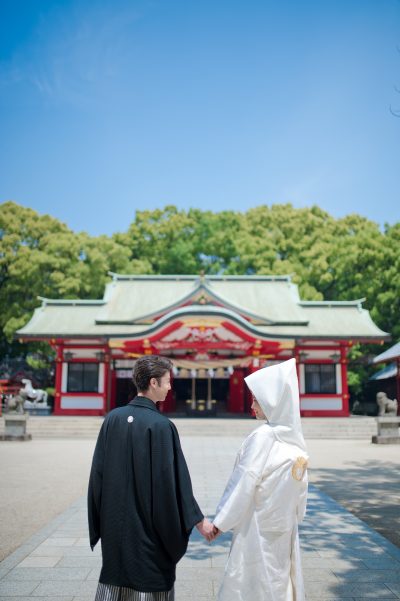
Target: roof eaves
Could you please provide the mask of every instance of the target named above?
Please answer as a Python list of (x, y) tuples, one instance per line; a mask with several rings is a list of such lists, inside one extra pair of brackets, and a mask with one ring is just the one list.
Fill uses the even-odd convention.
[(347, 307), (352, 306), (357, 308), (362, 309), (362, 303), (365, 302), (366, 298), (363, 298), (350, 301), (347, 300), (341, 301), (321, 300), (313, 301), (300, 300), (298, 304), (305, 307), (322, 307), (326, 308), (335, 307)]
[(63, 305), (70, 306), (80, 305), (89, 306), (98, 306), (103, 305), (106, 303), (102, 298), (101, 300), (97, 299), (51, 299), (44, 297), (38, 296), (37, 298), (42, 301), (42, 307), (45, 307), (46, 305), (59, 306)]
[(382, 335), (374, 334), (351, 334), (353, 335), (345, 334), (334, 335), (332, 334), (309, 334), (303, 333), (300, 335), (294, 333), (293, 336), (300, 345), (302, 340), (313, 341), (323, 341), (321, 340), (330, 341), (348, 341), (364, 343), (366, 344), (370, 342), (375, 344), (390, 339), (390, 335), (383, 333)]
[(399, 342), (394, 345), (385, 351), (376, 356), (372, 361), (372, 363), (377, 364), (375, 363), (387, 362), (395, 360), (399, 358), (400, 356), (400, 342)]
[(397, 366), (397, 364), (392, 362), (388, 365), (369, 377), (369, 381), (374, 381), (384, 379), (391, 378), (396, 376), (398, 371)]
[(103, 333), (99, 334), (93, 333), (81, 333), (75, 332), (59, 333), (55, 334), (53, 333), (49, 334), (48, 332), (44, 333), (25, 333), (21, 330), (17, 330), (14, 335), (14, 339), (25, 340), (50, 340), (67, 338), (68, 339), (81, 339), (85, 340), (89, 339), (98, 342), (106, 342), (110, 338), (115, 337), (113, 333)]

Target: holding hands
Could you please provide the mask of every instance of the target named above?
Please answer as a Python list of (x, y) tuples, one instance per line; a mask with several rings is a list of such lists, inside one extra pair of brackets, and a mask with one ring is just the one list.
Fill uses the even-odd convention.
[(217, 527), (208, 520), (205, 516), (202, 521), (197, 524), (196, 526), (201, 535), (209, 542), (213, 541), (221, 532)]

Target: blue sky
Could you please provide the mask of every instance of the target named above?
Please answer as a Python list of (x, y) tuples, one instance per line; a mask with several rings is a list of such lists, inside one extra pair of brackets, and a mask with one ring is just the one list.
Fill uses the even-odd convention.
[(338, 218), (355, 211), (381, 224), (400, 221), (400, 119), (391, 115), (390, 108), (400, 110), (400, 47), (400, 0), (219, 0), (0, 0), (0, 201), (12, 200), (65, 221), (75, 231), (85, 230), (94, 235), (125, 230), (138, 209), (163, 207), (168, 204), (214, 210), (246, 210), (257, 205), (290, 202), (297, 208), (317, 204)]

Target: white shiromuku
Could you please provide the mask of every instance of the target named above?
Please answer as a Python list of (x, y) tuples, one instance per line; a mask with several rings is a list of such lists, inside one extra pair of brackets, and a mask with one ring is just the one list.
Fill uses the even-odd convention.
[(307, 452), (301, 429), (298, 388), (295, 359), (262, 369), (246, 378), (246, 382), (268, 420), (245, 439), (238, 453), (234, 469), (218, 506), (214, 524), (223, 532), (233, 529), (233, 540), (222, 584), (217, 601), (304, 601), (305, 597), (300, 558), (298, 526), (305, 514), (307, 494)]

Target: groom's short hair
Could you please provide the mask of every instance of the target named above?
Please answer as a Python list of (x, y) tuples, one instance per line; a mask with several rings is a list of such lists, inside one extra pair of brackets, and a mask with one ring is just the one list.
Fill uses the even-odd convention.
[(159, 385), (164, 374), (171, 370), (173, 366), (172, 361), (168, 358), (157, 355), (147, 355), (139, 358), (135, 363), (132, 374), (133, 381), (136, 387), (138, 392), (144, 392), (148, 390), (151, 378), (156, 378)]

